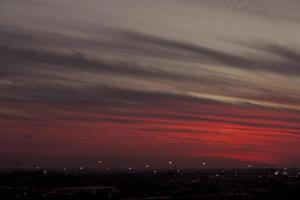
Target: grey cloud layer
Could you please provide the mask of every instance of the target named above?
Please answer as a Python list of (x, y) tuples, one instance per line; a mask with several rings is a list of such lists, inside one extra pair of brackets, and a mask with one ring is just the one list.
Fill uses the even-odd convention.
[(296, 13), (300, 5), (299, 1), (295, 0), (289, 0), (285, 1), (279, 0), (182, 0), (184, 1), (192, 3), (210, 7), (212, 8), (227, 9), (231, 11), (236, 11), (245, 14), (249, 14), (255, 17), (261, 17), (268, 20), (278, 20), (278, 19), (291, 21), (295, 22), (299, 22), (300, 18)]
[[(56, 91), (58, 95), (52, 98), (64, 97), (69, 89), (78, 89), (82, 86), (85, 91), (91, 91), (91, 100), (97, 92), (97, 87), (112, 86), (126, 88), (126, 82), (142, 82), (151, 86), (153, 81), (158, 81), (164, 89), (157, 88), (159, 92), (176, 93), (185, 94), (187, 88), (180, 84), (187, 84), (191, 86), (190, 91), (202, 93), (206, 92), (205, 87), (212, 88), (214, 92), (218, 92), (220, 87), (228, 88), (228, 94), (221, 93), (219, 95), (243, 97), (247, 98), (252, 96), (242, 91), (230, 92), (230, 88), (234, 87), (238, 88), (243, 87), (245, 91), (249, 90), (254, 97), (261, 95), (255, 91), (263, 90), (266, 95), (273, 96), (274, 91), (267, 85), (254, 84), (251, 79), (257, 72), (263, 75), (274, 74), (280, 76), (283, 80), (291, 76), (297, 78), (300, 71), (299, 64), (300, 56), (298, 52), (275, 44), (255, 44), (251, 46), (257, 52), (266, 52), (280, 59), (255, 57), (248, 57), (193, 44), (163, 38), (129, 30), (121, 30), (102, 27), (99, 33), (100, 37), (85, 39), (56, 34), (43, 34), (28, 30), (24, 33), (13, 30), (2, 29), (0, 33), (1, 37), (0, 49), (2, 66), (1, 70), (2, 80), (1, 88), (7, 98), (10, 92), (12, 97), (24, 94), (25, 99), (41, 95), (48, 98), (47, 90), (50, 94)], [(299, 97), (297, 93), (291, 96), (279, 91), (276, 96), (286, 102), (296, 102)], [(236, 71), (234, 76), (226, 75), (228, 69)], [(143, 90), (144, 88), (127, 86), (131, 89)], [(133, 58), (127, 60), (126, 56), (134, 56)], [(60, 51), (60, 46), (67, 50)], [(89, 80), (88, 75), (95, 77)], [(89, 98), (89, 94), (78, 92), (84, 94)], [(84, 72), (87, 76), (81, 76)], [(63, 87), (55, 89), (59, 85)], [(119, 80), (118, 76), (124, 78)], [(105, 80), (104, 75), (109, 79)], [(77, 51), (74, 47), (81, 50)], [(33, 83), (41, 83), (36, 85)]]
[[(165, 95), (172, 99), (184, 98), (188, 103), (190, 98), (200, 103), (206, 101), (214, 103), (219, 102), (246, 106), (265, 107), (280, 109), (287, 109), (298, 112), (299, 108), (300, 91), (296, 86), (300, 81), (300, 54), (297, 48), (286, 46), (269, 41), (263, 42), (255, 42), (238, 40), (229, 42), (230, 48), (216, 48), (206, 45), (178, 39), (170, 38), (129, 28), (109, 26), (105, 24), (81, 25), (74, 23), (72, 27), (73, 34), (42, 29), (38, 29), (5, 25), (0, 27), (0, 59), (1, 63), (0, 100), (4, 102), (9, 101), (59, 103), (95, 103), (113, 107), (114, 105), (122, 103), (137, 103), (142, 102), (146, 104)], [(232, 46), (238, 47), (244, 50), (238, 53)], [(243, 2), (245, 6), (252, 6), (247, 2)], [(251, 41), (259, 41), (258, 37)], [(253, 53), (246, 53), (248, 49)], [(123, 95), (116, 95), (115, 91)], [(143, 93), (147, 95), (143, 99)]]

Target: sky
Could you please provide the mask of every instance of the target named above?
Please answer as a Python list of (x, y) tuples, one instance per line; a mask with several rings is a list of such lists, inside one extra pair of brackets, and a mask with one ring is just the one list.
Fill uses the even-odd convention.
[(82, 0), (0, 0), (0, 166), (5, 167), (19, 166), (72, 167), (84, 166), (95, 167), (98, 160), (103, 160), (103, 166), (123, 168), (129, 167), (142, 168), (146, 163), (155, 168), (168, 168), (168, 161), (172, 161), (182, 168), (200, 168), (202, 162), (207, 162), (209, 167), (242, 167), (250, 163), (267, 166), (285, 166), (300, 165), (300, 56), (300, 1), (294, 0)]

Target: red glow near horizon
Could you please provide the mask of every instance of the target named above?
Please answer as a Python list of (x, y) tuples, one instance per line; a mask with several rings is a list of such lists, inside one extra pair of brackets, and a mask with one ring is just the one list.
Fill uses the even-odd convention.
[[(163, 157), (191, 157), (195, 158), (207, 157), (237, 160), (247, 162), (266, 163), (276, 165), (285, 164), (299, 153), (300, 149), (294, 147), (300, 140), (297, 130), (300, 128), (300, 124), (292, 122), (298, 119), (298, 115), (290, 112), (264, 109), (258, 109), (218, 104), (212, 105), (191, 103), (188, 107), (182, 106), (182, 102), (177, 102), (180, 106), (176, 106), (176, 100), (171, 104), (162, 103), (158, 106), (124, 107), (100, 108), (89, 106), (71, 106), (53, 107), (40, 104), (31, 109), (24, 109), (33, 116), (39, 115), (39, 118), (27, 119), (6, 119), (1, 121), (2, 132), (7, 133), (1, 143), (3, 151), (13, 155), (21, 152), (30, 154), (55, 155), (99, 154), (110, 156), (141, 156), (145, 158), (159, 155)], [(30, 134), (29, 138), (26, 138), (26, 134)]]

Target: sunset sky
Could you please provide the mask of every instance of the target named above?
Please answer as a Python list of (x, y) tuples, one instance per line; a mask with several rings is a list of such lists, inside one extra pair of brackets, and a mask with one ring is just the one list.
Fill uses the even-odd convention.
[(282, 166), (300, 165), (300, 1), (296, 0), (50, 0), (0, 0), (0, 167), (15, 166), (75, 167), (80, 166), (95, 167), (98, 159), (103, 160), (103, 165), (109, 167), (129, 167), (142, 168), (146, 162), (157, 168), (166, 168), (170, 159), (180, 167), (199, 168), (202, 162), (207, 162), (209, 167), (238, 167), (253, 163), (259, 165)]

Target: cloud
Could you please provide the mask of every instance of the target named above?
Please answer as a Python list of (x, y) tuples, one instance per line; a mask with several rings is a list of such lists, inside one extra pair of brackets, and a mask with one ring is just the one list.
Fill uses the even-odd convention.
[[(29, 138), (33, 135), (40, 135), (36, 138), (48, 146), (54, 145), (65, 150), (63, 145), (76, 150), (115, 152), (114, 150), (131, 154), (138, 149), (149, 154), (166, 149), (166, 154), (179, 153), (177, 147), (181, 146), (183, 155), (218, 157), (244, 160), (277, 161), (274, 155), (283, 154), (292, 155), (292, 144), (299, 141), (300, 119), (299, 115), (300, 83), (300, 54), (296, 41), (293, 47), (288, 41), (288, 35), (282, 34), (279, 41), (275, 36), (263, 32), (265, 24), (253, 19), (253, 13), (262, 11), (269, 6), (269, 2), (247, 1), (200, 1), (210, 6), (201, 8), (203, 12), (194, 12), (200, 8), (182, 2), (185, 13), (174, 18), (164, 10), (153, 17), (158, 21), (150, 20), (141, 13), (139, 19), (128, 8), (115, 15), (115, 10), (108, 10), (124, 4), (107, 3), (107, 11), (97, 15), (84, 15), (87, 21), (76, 20), (68, 6), (63, 6), (59, 16), (69, 16), (58, 22), (55, 15), (44, 25), (40, 22), (36, 25), (25, 16), (23, 21), (17, 21), (21, 16), (2, 18), (6, 23), (0, 26), (0, 116), (3, 127), (2, 133), (6, 134), (4, 140), (9, 144), (16, 139)], [(228, 10), (246, 10), (250, 16), (239, 13), (242, 22), (254, 23), (261, 32), (252, 35), (252, 30), (244, 30), (239, 19), (232, 18), (232, 14)], [(210, 17), (211, 5), (224, 11), (216, 14), (221, 23), (232, 22), (228, 27), (222, 27)], [(267, 14), (278, 16), (285, 13), (277, 13), (276, 4)], [(57, 1), (49, 9), (42, 4), (37, 5), (48, 12), (56, 7)], [(31, 10), (32, 4), (23, 3), (26, 8), (23, 14)], [(83, 6), (81, 13), (92, 8)], [(220, 32), (214, 34), (215, 28), (219, 28)], [(261, 38), (265, 33), (270, 39)], [(155, 30), (153, 23), (161, 28)], [(164, 21), (162, 16), (170, 16)], [(267, 26), (274, 31), (268, 21)], [(19, 134), (25, 131), (32, 134)], [(81, 5), (79, 1), (72, 6)], [(73, 144), (66, 144), (65, 140), (69, 141)], [(226, 35), (220, 40), (222, 34)], [(290, 32), (291, 38), (294, 32)]]
[(32, 139), (33, 137), (33, 135), (29, 134), (23, 134), (22, 137), (24, 139)]
[[(4, 101), (47, 103), (56, 105), (61, 104), (70, 104), (74, 105), (91, 104), (102, 108), (120, 106), (125, 108), (131, 104), (135, 106), (141, 104), (149, 106), (167, 106), (159, 102), (164, 100), (183, 101), (185, 105), (193, 102), (218, 105), (222, 103), (226, 105), (234, 104), (238, 106), (265, 109), (283, 109), (298, 111), (297, 105), (286, 105), (285, 102), (296, 102), (297, 97), (292, 98), (284, 93), (278, 94), (272, 99), (267, 97), (274, 95), (274, 91), (269, 89), (263, 85), (251, 85), (238, 76), (225, 76), (219, 73), (226, 72), (227, 67), (244, 69), (248, 70), (254, 68), (267, 72), (277, 73), (276, 61), (270, 60), (260, 61), (260, 58), (247, 59), (237, 55), (233, 55), (217, 50), (178, 41), (171, 40), (127, 30), (121, 30), (108, 28), (105, 32), (111, 33), (116, 42), (108, 43), (113, 40), (105, 40), (100, 42), (96, 39), (87, 41), (77, 38), (71, 37), (69, 42), (67, 36), (54, 34), (43, 34), (34, 32), (20, 33), (16, 31), (1, 31), (2, 42), (0, 46), (1, 62), (6, 64), (1, 68), (2, 82), (15, 84), (2, 84), (0, 98)], [(57, 46), (61, 45), (67, 47), (69, 43), (79, 48), (97, 43), (96, 48), (101, 49), (112, 48), (111, 54), (113, 55), (119, 52), (130, 54), (137, 52), (145, 58), (150, 57), (163, 58), (172, 63), (176, 60), (186, 61), (180, 66), (184, 68), (196, 59), (202, 63), (219, 64), (222, 70), (216, 72), (220, 74), (205, 72), (208, 76), (202, 77), (189, 71), (182, 73), (168, 64), (166, 68), (162, 68), (156, 63), (145, 64), (138, 59), (134, 61), (121, 58), (107, 59), (100, 56), (91, 55), (89, 50), (85, 52), (62, 52), (51, 48), (41, 50), (45, 42)], [(246, 121), (242, 121), (235, 117), (229, 120), (224, 116), (220, 118), (216, 117), (184, 115), (180, 114), (144, 114), (132, 118), (132, 114), (128, 113), (121, 119), (119, 111), (99, 119), (93, 116), (87, 117), (77, 119), (102, 122), (129, 123), (147, 123), (148, 119), (157, 118), (156, 122), (165, 120), (195, 122), (204, 121), (256, 127), (270, 127), (275, 125), (255, 122)], [(286, 62), (285, 68), (279, 69), (287, 73), (295, 74), (289, 63), (298, 62), (298, 53), (276, 45), (260, 45), (254, 44), (253, 49), (267, 52), (282, 58), (281, 62)], [(288, 132), (294, 133), (294, 128), (289, 125), (276, 125), (277, 128), (287, 129)], [(162, 88), (146, 89), (144, 87), (152, 87), (153, 82), (162, 82)], [(253, 98), (244, 92), (247, 88), (257, 94)], [(55, 116), (59, 119), (70, 120), (77, 120), (74, 116), (65, 117)], [(211, 88), (211, 91), (201, 91), (198, 87)], [(275, 102), (280, 94), (284, 102)], [(259, 99), (260, 95), (266, 96), (267, 101)], [(239, 87), (244, 89), (240, 91), (230, 91)], [(187, 84), (188, 88), (183, 86), (177, 84)], [(262, 89), (262, 94), (256, 92)], [(149, 53), (150, 50), (157, 53)], [(102, 46), (103, 42), (108, 44)], [(202, 71), (201, 66), (198, 70)], [(217, 93), (212, 95), (210, 92)], [(30, 112), (26, 115), (31, 116)], [(139, 83), (145, 84), (140, 86)], [(219, 90), (220, 86), (223, 91)]]
[[(153, 82), (157, 81), (161, 85), (158, 92), (177, 93), (189, 95), (193, 93), (204, 93), (197, 86), (209, 88), (215, 92), (222, 92), (217, 95), (195, 95), (219, 98), (218, 95), (232, 97), (247, 104), (247, 98), (251, 98), (248, 103), (253, 104), (257, 97), (245, 93), (245, 91), (254, 92), (265, 91), (256, 95), (273, 95), (274, 91), (263, 85), (256, 84), (250, 80), (244, 79), (244, 75), (250, 78), (257, 73), (268, 74), (268, 72), (278, 74), (283, 78), (283, 74), (295, 76), (300, 72), (298, 68), (299, 53), (277, 45), (267, 44), (253, 45), (253, 51), (264, 51), (275, 56), (280, 56), (280, 60), (258, 57), (248, 58), (201, 46), (127, 30), (122, 30), (107, 28), (106, 34), (111, 33), (112, 38), (101, 40), (96, 39), (86, 41), (80, 38), (71, 37), (69, 42), (67, 36), (62, 35), (60, 40), (60, 35), (43, 34), (39, 33), (38, 37), (29, 32), (27, 34), (9, 31), (2, 31), (2, 45), (0, 43), (1, 61), (4, 65), (1, 69), (1, 74), (6, 81), (14, 82), (15, 86), (9, 85), (3, 86), (1, 90), (6, 91), (3, 98), (11, 97), (36, 98), (43, 98), (49, 101), (54, 98), (68, 99), (68, 91), (72, 91), (70, 97), (77, 93), (79, 98), (94, 99), (103, 87), (124, 87), (126, 83), (128, 89), (142, 90), (142, 86), (137, 86), (141, 83), (150, 88), (155, 86)], [(93, 44), (94, 48), (103, 52), (108, 51), (109, 57), (90, 54), (90, 50), (84, 51), (59, 51), (53, 47), (63, 45), (66, 49), (70, 44), (79, 48), (83, 48)], [(280, 93), (276, 95), (281, 97), (282, 101), (296, 101), (297, 97), (291, 98)], [(125, 55), (137, 54), (142, 56), (135, 59), (127, 59), (123, 56), (119, 56), (120, 52)], [(227, 71), (233, 69), (240, 70), (234, 75), (226, 75)], [(237, 92), (229, 91), (240, 86), (244, 90)], [(184, 85), (180, 86), (178, 83), (190, 85), (189, 91), (185, 91)], [(44, 43), (52, 44), (53, 48), (44, 49)], [(202, 67), (202, 65), (210, 65), (214, 71)], [(156, 59), (163, 59), (168, 63), (163, 64)], [(217, 91), (223, 86), (224, 91)], [(84, 78), (83, 73), (88, 77), (92, 78)], [(151, 59), (148, 61), (141, 61), (144, 59)], [(267, 104), (256, 102), (260, 104), (266, 106)], [(115, 54), (115, 58), (109, 58)], [(218, 66), (215, 70), (214, 65)], [(283, 103), (279, 101), (274, 103)]]
[(250, 15), (253, 17), (257, 17), (268, 20), (272, 21), (281, 20), (292, 21), (296, 22), (299, 21), (299, 16), (295, 13), (297, 13), (296, 9), (299, 5), (299, 1), (289, 0), (285, 1), (275, 0), (181, 0), (183, 1), (192, 3), (196, 5), (206, 6), (206, 7), (219, 9), (223, 11), (236, 12), (240, 13), (244, 15)]

